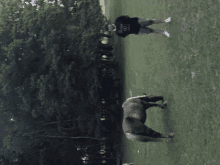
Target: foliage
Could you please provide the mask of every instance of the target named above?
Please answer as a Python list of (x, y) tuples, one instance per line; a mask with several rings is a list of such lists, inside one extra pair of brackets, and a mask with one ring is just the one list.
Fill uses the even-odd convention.
[[(74, 128), (75, 135), (81, 135), (75, 128), (73, 120), (78, 120), (85, 125), (86, 131), (91, 131), (94, 124), (93, 121), (97, 120), (94, 116), (99, 110), (95, 106), (99, 100), (97, 96), (97, 92), (99, 85), (97, 75), (97, 65), (89, 65), (95, 61), (97, 54), (95, 53), (99, 48), (100, 30), (104, 23), (98, 0), (90, 0), (82, 1), (80, 8), (74, 15), (69, 9), (73, 2), (62, 0), (64, 7), (60, 7), (55, 0), (55, 5), (46, 3), (42, 0), (37, 1), (36, 6), (21, 3), (20, 0), (12, 1), (1, 1), (0, 18), (0, 88), (0, 95), (1, 101), (0, 110), (12, 112), (15, 119), (23, 120), (27, 127), (26, 132), (22, 134), (33, 138), (37, 141), (32, 147), (39, 146), (39, 143), (47, 141), (49, 147), (54, 145), (56, 141), (43, 135), (49, 135), (54, 137), (60, 135), (57, 129), (58, 126), (63, 127)], [(72, 125), (68, 125), (67, 119), (72, 121)], [(85, 118), (77, 118), (83, 114)], [(34, 161), (39, 158), (36, 154)], [(35, 150), (41, 149), (36, 147)], [(41, 136), (45, 138), (38, 138)]]
[[(52, 116), (56, 114), (63, 105), (68, 105), (69, 108), (75, 108), (70, 104), (83, 101), (87, 98), (88, 94), (94, 92), (89, 92), (92, 80), (96, 77), (92, 69), (84, 71), (80, 69), (83, 64), (91, 59), (90, 52), (97, 47), (99, 35), (98, 34), (101, 23), (97, 16), (100, 14), (100, 9), (94, 11), (94, 7), (98, 2), (90, 4), (87, 0), (84, 4), (79, 16), (80, 23), (75, 22), (76, 18), (68, 12), (66, 7), (61, 7), (58, 5), (46, 4), (41, 1), (37, 2), (40, 7), (37, 11), (35, 6), (25, 5), (25, 8), (19, 8), (20, 3), (13, 1), (4, 4), (5, 8), (1, 10), (1, 54), (1, 72), (0, 83), (3, 84), (2, 91), (9, 99), (13, 94), (13, 99), (20, 103), (19, 107), (24, 111), (32, 113), (35, 118), (48, 115)], [(88, 12), (94, 13), (89, 16)], [(10, 15), (10, 19), (7, 19), (8, 15)], [(87, 42), (89, 41), (97, 41), (95, 42)], [(8, 27), (5, 28), (6, 23)]]

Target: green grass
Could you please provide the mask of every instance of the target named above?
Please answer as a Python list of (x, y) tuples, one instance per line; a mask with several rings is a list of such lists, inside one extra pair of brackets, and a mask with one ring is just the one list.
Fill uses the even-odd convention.
[(124, 137), (123, 144), (123, 162), (133, 162), (139, 165), (185, 165), (190, 164), (197, 165), (213, 165), (220, 164), (220, 109), (220, 94), (219, 90), (220, 74), (220, 55), (219, 51), (220, 3), (216, 0), (203, 1), (201, 0), (185, 0), (184, 2), (173, 0), (166, 1), (162, 0), (123, 0), (119, 1), (111, 1), (110, 10), (110, 20), (114, 20), (118, 16), (126, 14), (132, 17), (141, 17), (150, 19), (159, 18), (163, 19), (171, 16), (172, 22), (168, 24), (154, 25), (150, 27), (165, 30), (171, 33), (171, 38), (161, 35), (150, 34), (150, 35), (134, 37), (134, 35), (125, 38), (117, 40), (117, 54), (119, 58), (124, 87), (123, 102), (127, 97), (140, 95), (144, 92), (149, 94), (158, 95), (163, 95), (168, 102), (168, 107), (165, 111), (158, 108), (147, 109), (148, 116), (146, 124), (157, 131), (164, 133), (168, 133), (173, 131), (177, 134), (173, 140), (165, 140), (161, 143), (141, 143), (128, 140)]

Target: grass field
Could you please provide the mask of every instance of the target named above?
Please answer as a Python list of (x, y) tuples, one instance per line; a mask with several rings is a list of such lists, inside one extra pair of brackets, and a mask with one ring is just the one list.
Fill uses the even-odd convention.
[(144, 92), (148, 94), (159, 95), (163, 95), (168, 102), (168, 107), (165, 111), (158, 108), (152, 108), (147, 111), (148, 115), (147, 125), (157, 131), (164, 133), (168, 133), (173, 131), (177, 134), (174, 139), (165, 140), (161, 143), (140, 143), (123, 139), (123, 162), (132, 162), (136, 165), (213, 165), (220, 164), (220, 105), (220, 52), (219, 40), (220, 28), (220, 1), (214, 0), (205, 1), (201, 0), (186, 0), (182, 1), (170, 0), (134, 0), (112, 0), (109, 8), (110, 20), (114, 21), (116, 17), (126, 14), (132, 17), (139, 17), (151, 19), (158, 18), (164, 19), (171, 16), (172, 22), (167, 24), (155, 25), (150, 27), (166, 30), (172, 34), (170, 38), (159, 34), (155, 35), (153, 34), (135, 37), (132, 34), (124, 39), (116, 37), (117, 53), (120, 62), (121, 72), (121, 76), (123, 79), (123, 102), (127, 97), (140, 95)]

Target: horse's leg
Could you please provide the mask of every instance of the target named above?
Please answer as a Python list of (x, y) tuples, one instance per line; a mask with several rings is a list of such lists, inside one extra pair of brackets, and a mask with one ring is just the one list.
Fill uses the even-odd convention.
[(145, 95), (139, 96), (131, 97), (127, 99), (127, 101), (133, 99), (138, 99), (148, 102), (156, 102), (160, 100), (163, 100), (163, 97), (161, 96), (157, 96), (147, 95), (143, 94)]
[(130, 133), (127, 137), (131, 136), (130, 137), (130, 139), (136, 140), (139, 141), (158, 141), (158, 138), (169, 138), (173, 136), (173, 133), (171, 133), (167, 135), (157, 132), (150, 128), (145, 125), (142, 125), (141, 127), (135, 135), (131, 134)]
[(169, 138), (173, 136), (173, 133), (171, 133), (167, 135), (157, 132), (152, 129), (148, 127), (147, 128), (147, 134), (149, 134), (148, 137), (150, 134), (151, 137), (156, 138)]
[(145, 97), (139, 99), (149, 102), (156, 102), (162, 100), (163, 102), (163, 99), (164, 101), (163, 96), (158, 96), (148, 95), (144, 94)]
[(144, 101), (143, 101), (144, 105), (144, 108), (147, 109), (151, 107), (159, 107), (163, 109), (164, 107), (165, 109), (166, 103), (160, 104), (149, 103)]
[(141, 95), (143, 96), (137, 96), (128, 98), (127, 101), (133, 99), (141, 99), (141, 100), (146, 97), (149, 97), (145, 95)]
[(162, 96), (153, 96), (149, 97), (141, 98), (145, 101), (150, 102), (156, 102), (162, 100), (163, 101), (164, 100)]

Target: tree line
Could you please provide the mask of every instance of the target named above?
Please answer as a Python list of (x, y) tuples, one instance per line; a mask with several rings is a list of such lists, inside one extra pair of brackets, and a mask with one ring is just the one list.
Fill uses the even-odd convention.
[[(76, 146), (79, 142), (69, 140), (69, 137), (94, 137), (99, 138), (98, 132), (102, 110), (101, 98), (104, 98), (106, 93), (110, 93), (108, 89), (112, 83), (108, 73), (103, 73), (103, 70), (117, 67), (116, 62), (101, 58), (105, 55), (113, 57), (112, 51), (114, 47), (100, 43), (102, 37), (111, 37), (111, 35), (99, 33), (105, 24), (105, 18), (102, 14), (98, 0), (82, 0), (76, 11), (69, 9), (74, 6), (74, 1), (70, 0), (61, 0), (63, 7), (59, 5), (57, 0), (53, 3), (46, 3), (42, 0), (38, 0), (35, 7), (29, 4), (23, 3), (19, 0), (12, 1), (2, 1), (0, 9), (1, 14), (0, 19), (0, 90), (0, 108), (1, 114), (10, 113), (16, 123), (22, 121), (26, 127), (22, 130), (14, 130), (10, 136), (23, 137), (28, 137), (27, 143), (31, 143), (28, 148), (22, 148), (24, 152), (20, 155), (9, 150), (5, 149), (7, 155), (1, 155), (1, 160), (6, 164), (24, 164), (28, 162), (32, 164), (47, 164), (53, 160), (55, 164), (66, 164), (70, 163), (78, 164), (82, 164), (81, 155), (77, 150), (77, 147), (69, 147)], [(86, 140), (90, 144), (95, 142)], [(15, 162), (15, 158), (20, 160)]]

